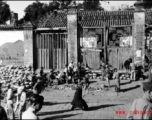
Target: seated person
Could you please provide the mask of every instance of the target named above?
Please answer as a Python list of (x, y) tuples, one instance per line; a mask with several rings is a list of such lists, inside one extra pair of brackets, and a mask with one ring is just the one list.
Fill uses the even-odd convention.
[(77, 81), (79, 77), (77, 72), (75, 72), (73, 76), (72, 81), (74, 84), (78, 82)]
[(51, 84), (55, 78), (54, 71), (52, 70), (50, 70), (50, 74), (49, 72), (46, 76), (48, 83), (48, 85), (52, 85)]
[(126, 70), (130, 70), (130, 64), (132, 63), (132, 59), (131, 58), (127, 59), (124, 63), (124, 66)]
[(43, 76), (44, 72), (44, 68), (42, 67), (41, 66), (40, 75), (41, 76)]

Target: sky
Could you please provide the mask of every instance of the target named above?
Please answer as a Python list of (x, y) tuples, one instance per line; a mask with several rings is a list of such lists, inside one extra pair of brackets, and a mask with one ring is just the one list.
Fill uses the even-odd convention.
[[(7, 4), (9, 4), (11, 11), (18, 13), (18, 17), (19, 19), (23, 17), (24, 15), (24, 10), (28, 5), (33, 3), (34, 2), (36, 1), (25, 1), (21, 0), (19, 1), (7, 1)], [(103, 8), (107, 9), (105, 10), (110, 10), (111, 9), (111, 5), (112, 6), (118, 7), (122, 5), (123, 4), (132, 5), (137, 1), (109, 1), (109, 4), (108, 1), (105, 1), (106, 2), (102, 2), (101, 6), (102, 4)], [(39, 1), (45, 3), (49, 3), (51, 0), (47, 1)]]

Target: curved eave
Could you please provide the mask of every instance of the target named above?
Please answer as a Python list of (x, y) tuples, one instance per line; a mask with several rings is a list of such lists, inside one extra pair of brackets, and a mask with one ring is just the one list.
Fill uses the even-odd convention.
[(52, 28), (37, 28), (36, 31), (40, 31), (45, 30), (43, 31), (48, 30), (67, 30), (67, 27), (54, 27)]

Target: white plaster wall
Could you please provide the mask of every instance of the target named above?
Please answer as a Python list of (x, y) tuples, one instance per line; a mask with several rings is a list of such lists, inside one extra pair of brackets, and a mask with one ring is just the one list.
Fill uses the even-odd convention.
[(12, 30), (13, 31), (0, 31), (0, 46), (4, 44), (5, 43), (10, 42), (14, 42), (18, 40), (20, 40), (24, 41), (24, 37), (23, 30), (18, 31), (20, 30), (16, 31)]

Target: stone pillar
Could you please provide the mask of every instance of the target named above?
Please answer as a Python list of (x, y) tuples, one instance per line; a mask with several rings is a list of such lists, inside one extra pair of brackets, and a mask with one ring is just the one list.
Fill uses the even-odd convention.
[(28, 22), (24, 27), (23, 25), (24, 29), (24, 65), (29, 66), (30, 64), (33, 68), (33, 61), (34, 63), (33, 58), (33, 32), (34, 34), (33, 29), (34, 28), (31, 22)]
[(77, 31), (77, 10), (76, 6), (68, 6), (67, 22), (68, 36), (68, 63), (71, 61), (73, 61), (74, 64), (77, 64), (78, 62), (78, 46)]
[(134, 32), (133, 31), (134, 35), (134, 51), (135, 53), (134, 62), (137, 62), (137, 60), (140, 64), (141, 65), (144, 67), (144, 62), (145, 56), (144, 58), (145, 54), (145, 42), (144, 38), (145, 34), (145, 11), (143, 9), (139, 9), (137, 8), (134, 13), (134, 30), (133, 28)]

